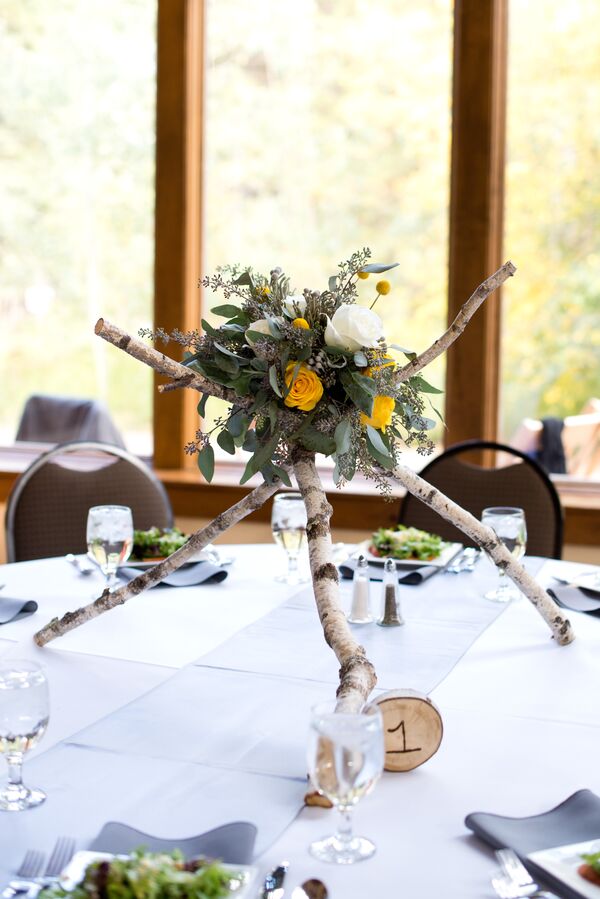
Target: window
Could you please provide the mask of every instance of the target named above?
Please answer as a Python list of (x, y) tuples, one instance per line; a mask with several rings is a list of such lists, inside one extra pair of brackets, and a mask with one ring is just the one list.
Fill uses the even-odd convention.
[[(282, 266), (296, 288), (324, 288), (339, 262), (364, 245), (371, 247), (374, 261), (397, 261), (401, 265), (388, 275), (394, 291), (377, 302), (389, 342), (420, 351), (444, 330), (447, 267), (452, 20), (451, 0), (433, 0), (415, 5), (411, 0), (300, 0), (292, 5), (275, 0), (207, 0), (205, 33), (204, 214), (204, 272), (226, 263), (250, 265), (266, 274), (275, 266)], [(368, 306), (376, 295), (372, 279), (361, 284), (361, 301)], [(443, 388), (443, 358), (426, 375)], [(208, 290), (203, 297), (205, 308), (223, 300)]]
[(541, 418), (551, 416), (566, 420), (563, 435), (569, 474), (600, 479), (600, 366), (597, 359), (600, 340), (600, 253), (597, 245), (600, 228), (600, 134), (597, 123), (600, 102), (600, 7), (595, 0), (573, 0), (566, 4), (534, 0), (512, 4), (510, 15), (507, 182), (505, 247), (520, 267), (510, 289), (510, 303), (506, 306), (502, 347), (502, 432), (505, 438), (514, 437), (526, 450), (537, 444)]
[(155, 3), (145, 0), (63, 0), (49, 4), (40, 0), (6, 0), (0, 24), (0, 53), (3, 72), (0, 99), (0, 192), (3, 198), (0, 214), (0, 306), (0, 379), (11, 391), (4, 391), (0, 412), (0, 443), (11, 444), (26, 397), (34, 392), (104, 399), (130, 450), (145, 452), (151, 450), (151, 372), (99, 341), (92, 331), (96, 319), (101, 315), (135, 331), (152, 320), (153, 219), (154, 192), (154, 115), (156, 67)]

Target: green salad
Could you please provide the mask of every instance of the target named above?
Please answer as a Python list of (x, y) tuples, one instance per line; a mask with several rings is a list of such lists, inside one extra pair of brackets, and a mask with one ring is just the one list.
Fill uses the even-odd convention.
[(438, 536), (416, 528), (397, 525), (391, 528), (381, 528), (372, 535), (371, 542), (369, 549), (372, 554), (384, 558), (390, 558), (402, 560), (412, 559), (420, 561), (429, 561), (437, 558), (448, 544)]
[(188, 536), (182, 533), (178, 528), (164, 529), (154, 527), (147, 530), (134, 530), (133, 546), (130, 558), (139, 561), (160, 559), (169, 556), (187, 542)]
[(61, 899), (68, 896), (72, 899), (218, 899), (229, 896), (232, 890), (239, 887), (242, 879), (241, 874), (227, 870), (218, 862), (206, 859), (199, 859), (187, 862), (178, 850), (168, 853), (147, 853), (138, 848), (127, 858), (95, 861), (88, 865), (83, 879), (70, 893), (59, 887), (45, 889), (40, 894), (40, 899)]

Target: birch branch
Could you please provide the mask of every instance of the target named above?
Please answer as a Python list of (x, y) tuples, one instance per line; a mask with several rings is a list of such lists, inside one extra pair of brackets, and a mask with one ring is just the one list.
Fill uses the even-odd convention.
[(166, 385), (170, 390), (179, 387), (189, 387), (204, 394), (223, 399), (238, 406), (244, 406), (248, 401), (240, 397), (232, 390), (208, 380), (200, 375), (193, 372), (187, 367), (136, 338), (101, 317), (95, 325), (95, 334), (140, 361), (152, 368), (158, 373), (173, 378), (172, 384)]
[(293, 470), (307, 510), (307, 538), (312, 579), (317, 608), (325, 639), (340, 663), (340, 682), (337, 692), (336, 712), (360, 712), (377, 680), (374, 667), (367, 657), (364, 648), (355, 641), (339, 602), (339, 576), (337, 568), (331, 561), (331, 534), (329, 525), (332, 509), (328, 502), (316, 468), (313, 454), (297, 451)]
[(546, 592), (513, 556), (491, 528), (485, 526), (467, 511), (463, 509), (410, 469), (404, 466), (398, 466), (394, 471), (395, 476), (408, 491), (453, 524), (478, 543), (481, 548), (486, 551), (496, 565), (504, 571), (535, 607), (549, 627), (560, 646), (569, 644), (575, 636), (570, 623), (561, 610)]
[(479, 285), (468, 300), (464, 303), (456, 317), (448, 329), (427, 349), (401, 368), (397, 370), (395, 380), (399, 383), (406, 380), (420, 371), (448, 349), (453, 342), (460, 336), (477, 310), (491, 293), (515, 273), (516, 267), (508, 260), (501, 268)]
[(194, 533), (184, 545), (165, 560), (152, 567), (112, 593), (106, 590), (93, 602), (72, 612), (65, 613), (61, 619), (55, 618), (34, 635), (34, 641), (40, 647), (117, 606), (140, 594), (145, 590), (157, 584), (204, 548), (226, 530), (263, 505), (278, 488), (279, 484), (270, 485), (263, 483), (241, 500), (219, 515), (207, 526)]

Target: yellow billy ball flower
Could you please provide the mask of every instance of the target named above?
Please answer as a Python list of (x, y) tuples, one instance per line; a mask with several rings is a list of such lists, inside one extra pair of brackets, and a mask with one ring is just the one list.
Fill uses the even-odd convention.
[(369, 273), (364, 271), (358, 271), (357, 273), (357, 277), (362, 280), (364, 280), (368, 279), (369, 275)]
[(285, 381), (289, 391), (284, 401), (288, 407), (295, 407), (303, 411), (312, 411), (323, 395), (323, 386), (321, 381), (314, 371), (308, 368), (305, 363), (301, 363), (295, 378), (294, 371), (298, 363), (293, 361), (286, 366)]
[(389, 281), (385, 280), (382, 280), (376, 283), (376, 289), (378, 294), (383, 295), (387, 295), (391, 289), (391, 285)]
[(261, 287), (257, 291), (259, 295), (264, 296), (268, 296), (271, 292), (269, 286), (266, 285)]
[(366, 414), (361, 412), (360, 419), (363, 425), (370, 425), (376, 429), (381, 430), (385, 430), (391, 422), (395, 405), (395, 401), (393, 397), (379, 395), (374, 398), (371, 416), (367, 416)]
[(304, 329), (310, 329), (310, 325), (308, 323), (305, 318), (299, 317), (292, 321), (292, 326)]

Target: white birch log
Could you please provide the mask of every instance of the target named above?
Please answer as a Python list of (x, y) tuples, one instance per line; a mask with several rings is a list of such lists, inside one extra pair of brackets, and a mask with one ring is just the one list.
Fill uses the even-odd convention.
[(575, 636), (570, 623), (561, 610), (547, 593), (511, 554), (492, 529), (485, 526), (469, 513), (407, 467), (398, 465), (393, 473), (405, 488), (474, 540), (488, 554), (495, 564), (505, 572), (535, 607), (549, 627), (558, 643), (562, 645), (570, 644)]
[(340, 682), (337, 692), (336, 712), (360, 712), (376, 683), (376, 676), (374, 667), (367, 657), (364, 648), (355, 641), (339, 601), (339, 573), (331, 558), (331, 545), (330, 518), (333, 510), (327, 499), (316, 468), (313, 454), (298, 451), (295, 456), (294, 471), (307, 511), (307, 540), (315, 600), (325, 639), (340, 663)]
[(34, 635), (34, 641), (40, 647), (136, 596), (145, 590), (157, 584), (204, 548), (226, 530), (263, 505), (266, 500), (278, 489), (279, 484), (270, 485), (263, 483), (237, 503), (219, 515), (206, 527), (194, 533), (184, 545), (166, 559), (141, 574), (125, 585), (111, 593), (106, 589), (99, 598), (91, 603), (72, 612), (67, 612), (60, 619), (54, 618)]
[(220, 398), (239, 406), (247, 405), (246, 399), (240, 397), (232, 390), (212, 382), (183, 365), (136, 338), (101, 317), (95, 325), (95, 334), (153, 369), (158, 373), (173, 378), (172, 384), (166, 385), (170, 390), (176, 387), (188, 387), (210, 396)]

